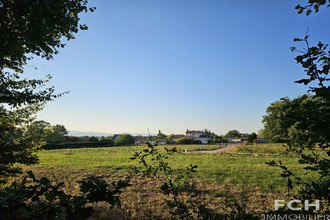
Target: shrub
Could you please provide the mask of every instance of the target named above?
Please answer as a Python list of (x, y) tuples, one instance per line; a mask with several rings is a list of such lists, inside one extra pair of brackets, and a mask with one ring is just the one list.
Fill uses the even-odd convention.
[(192, 139), (184, 138), (179, 138), (177, 141), (178, 144), (192, 144), (193, 142), (193, 140)]
[(71, 143), (67, 143), (55, 144), (57, 143), (51, 144), (45, 144), (43, 147), (43, 149), (47, 150), (54, 149), (59, 149), (76, 148), (90, 148), (107, 147), (112, 147), (113, 145), (113, 141), (109, 141), (105, 142), (105, 141), (103, 142), (85, 142)]
[(128, 134), (123, 134), (122, 136), (121, 134), (115, 142), (115, 145), (118, 146), (123, 146), (127, 145), (125, 146), (133, 145), (135, 142), (133, 136), (132, 136)]
[(122, 189), (130, 185), (129, 182), (129, 178), (123, 181), (122, 180), (116, 183), (114, 182), (110, 184), (106, 182), (100, 177), (91, 176), (77, 182), (80, 184), (80, 195), (76, 196), (65, 193), (61, 188), (64, 183), (55, 184), (50, 180), (45, 177), (37, 179), (30, 170), (25, 178), (20, 182), (15, 182), (0, 189), (0, 211), (1, 219), (86, 219), (93, 214), (93, 208), (88, 204), (92, 203), (104, 201), (108, 203), (113, 207), (120, 207), (121, 203), (119, 196)]
[(193, 140), (192, 143), (193, 144), (199, 145), (203, 143), (199, 140)]

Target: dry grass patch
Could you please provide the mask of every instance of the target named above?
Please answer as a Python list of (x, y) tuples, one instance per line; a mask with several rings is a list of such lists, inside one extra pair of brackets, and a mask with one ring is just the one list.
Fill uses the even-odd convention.
[[(120, 208), (112, 208), (106, 203), (102, 202), (95, 204), (91, 204), (94, 208), (95, 212), (90, 219), (169, 219), (171, 216), (165, 202), (166, 199), (173, 199), (169, 196), (165, 196), (160, 189), (162, 183), (157, 179), (134, 175), (131, 180), (132, 185), (124, 190), (120, 197), (122, 203)], [(265, 213), (273, 209), (273, 202), (277, 199), (284, 199), (289, 198), (289, 195), (275, 194), (258, 190), (234, 186), (230, 184), (221, 184), (213, 182), (202, 182), (195, 178), (197, 189), (195, 192), (197, 196), (195, 199), (207, 205), (207, 207), (214, 210), (218, 213), (229, 213), (233, 209), (227, 206), (229, 202), (235, 202), (246, 209), (247, 213)], [(66, 192), (77, 195), (79, 192), (79, 186), (77, 181), (82, 179), (90, 175), (102, 175), (107, 182), (117, 181), (125, 178), (125, 174), (113, 172), (107, 174), (95, 172), (88, 172), (73, 170), (70, 172), (62, 170), (51, 170), (56, 171), (54, 175), (48, 170), (39, 170), (33, 170), (36, 177), (46, 176), (58, 182), (64, 182), (63, 189)], [(188, 193), (184, 193), (183, 197), (185, 200), (189, 199)]]

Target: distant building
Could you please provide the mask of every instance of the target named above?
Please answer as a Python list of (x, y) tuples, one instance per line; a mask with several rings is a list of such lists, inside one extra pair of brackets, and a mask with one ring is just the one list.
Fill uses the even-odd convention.
[(192, 131), (187, 130), (186, 133), (186, 137), (191, 137), (195, 140), (197, 140), (201, 141), (202, 144), (206, 144), (211, 140), (215, 140), (215, 136), (212, 134), (207, 133), (207, 132), (202, 131), (190, 130)]
[(147, 143), (149, 141), (149, 137), (145, 136), (135, 136), (134, 138), (135, 144), (140, 144)]
[(190, 130), (192, 131), (187, 130), (186, 132), (186, 136), (189, 137), (193, 137), (195, 140), (195, 138), (199, 138), (201, 135), (206, 134), (204, 132), (200, 131)]

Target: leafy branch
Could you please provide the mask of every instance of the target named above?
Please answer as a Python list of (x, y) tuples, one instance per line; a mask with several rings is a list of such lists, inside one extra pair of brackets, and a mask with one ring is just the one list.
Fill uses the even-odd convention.
[[(298, 9), (298, 14), (302, 14), (305, 10), (307, 16), (311, 14), (314, 9), (315, 14), (316, 13), (320, 11), (319, 10), (320, 6), (326, 5), (327, 4), (327, 0), (308, 0), (308, 4), (304, 6), (301, 6), (299, 3), (295, 8), (297, 11)], [(329, 5), (328, 3), (327, 7), (330, 7), (330, 1), (328, 0)]]
[(93, 208), (87, 204), (103, 201), (109, 203), (113, 209), (113, 207), (120, 207), (121, 204), (119, 196), (124, 188), (130, 186), (130, 178), (109, 184), (100, 177), (91, 176), (77, 182), (80, 184), (80, 195), (74, 195), (66, 194), (62, 189), (63, 182), (56, 184), (44, 176), (39, 179), (38, 180), (30, 170), (21, 182), (14, 182), (7, 186), (0, 188), (0, 212), (3, 219), (86, 219), (93, 214)]

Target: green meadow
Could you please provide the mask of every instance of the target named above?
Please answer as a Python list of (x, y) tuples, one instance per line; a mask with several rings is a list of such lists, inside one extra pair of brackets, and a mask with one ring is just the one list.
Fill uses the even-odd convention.
[[(265, 163), (273, 160), (280, 161), (290, 169), (307, 179), (312, 178), (311, 174), (303, 175), (304, 171), (295, 156), (287, 152), (284, 147), (278, 144), (260, 144), (237, 147), (226, 153), (200, 153), (191, 151), (219, 149), (217, 145), (179, 145), (157, 146), (163, 152), (166, 146), (169, 149), (175, 148), (179, 151), (170, 156), (168, 161), (175, 174), (182, 171), (191, 164), (198, 166), (197, 171), (193, 176), (187, 177), (196, 182), (200, 194), (210, 209), (227, 212), (227, 198), (232, 199), (244, 205), (247, 212), (256, 213), (263, 213), (273, 210), (274, 199), (292, 199), (299, 188), (295, 187), (293, 191), (289, 192), (286, 186), (287, 180), (281, 177), (281, 170), (277, 167), (269, 166)], [(90, 175), (102, 176), (108, 182), (117, 181), (130, 175), (131, 181), (131, 186), (125, 189), (121, 197), (122, 205), (120, 209), (111, 210), (105, 203), (95, 204), (95, 214), (92, 219), (147, 219), (149, 212), (157, 219), (167, 219), (171, 217), (166, 207), (166, 197), (160, 189), (162, 182), (154, 178), (130, 173), (132, 167), (143, 168), (138, 161), (130, 159), (136, 151), (140, 151), (148, 147), (140, 146), (97, 148), (66, 149), (56, 150), (45, 150), (38, 153), (41, 162), (36, 165), (23, 167), (25, 171), (32, 170), (37, 177), (46, 176), (57, 182), (64, 182), (64, 190), (72, 194), (78, 193), (78, 181)]]
[[(189, 166), (190, 164), (198, 166), (196, 176), (197, 180), (203, 183), (225, 184), (236, 187), (242, 187), (250, 189), (255, 189), (267, 192), (277, 192), (279, 193), (287, 191), (286, 180), (280, 176), (281, 170), (277, 167), (273, 167), (265, 164), (271, 160), (280, 161), (296, 172), (302, 174), (303, 172), (302, 167), (298, 162), (298, 158), (286, 153), (284, 148), (280, 145), (276, 144), (261, 144), (256, 146), (243, 146), (229, 153), (190, 153), (189, 150), (200, 150), (199, 146), (180, 145), (176, 146), (172, 145), (168, 146), (159, 146), (156, 148), (163, 149), (166, 147), (170, 149), (176, 147), (179, 152), (172, 155), (169, 159), (170, 165), (174, 170)], [(24, 168), (30, 169), (48, 174), (59, 174), (68, 178), (74, 174), (95, 174), (111, 176), (123, 176), (129, 173), (131, 167), (135, 166), (142, 167), (137, 161), (130, 159), (135, 151), (139, 151), (148, 147), (146, 146), (131, 146), (127, 147), (89, 148), (74, 149), (46, 150), (39, 152), (40, 164)], [(219, 146), (202, 146), (202, 149), (215, 149)], [(187, 152), (180, 153), (181, 148), (187, 150)], [(310, 176), (305, 176), (305, 178), (310, 178)]]

